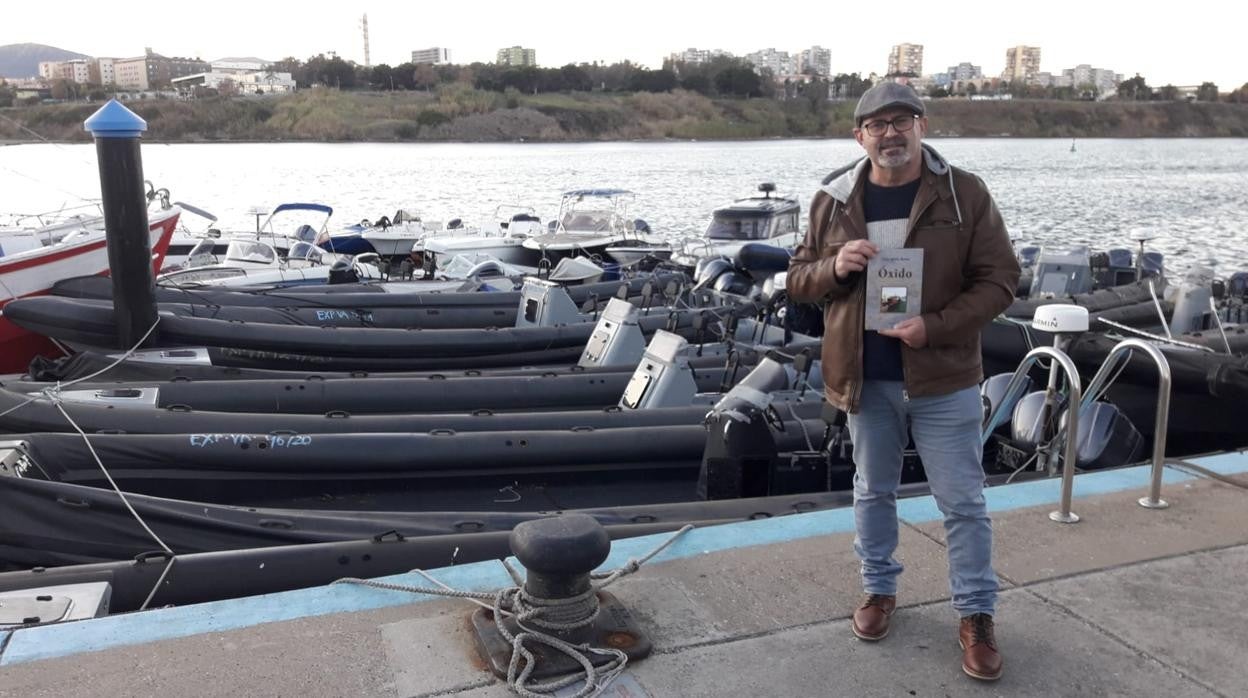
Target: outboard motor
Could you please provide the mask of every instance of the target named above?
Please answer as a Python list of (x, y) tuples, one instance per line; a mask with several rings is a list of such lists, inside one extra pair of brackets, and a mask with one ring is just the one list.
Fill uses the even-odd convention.
[(359, 274), (352, 262), (341, 258), (332, 265), (328, 275), (327, 284), (359, 283)]
[(1017, 255), (1020, 265), (1024, 269), (1030, 269), (1034, 266), (1041, 252), (1041, 248), (1037, 246), (1026, 246), (1018, 250)]
[(465, 228), (461, 218), (451, 218), (446, 225), (446, 229), (451, 230), (455, 230)]
[(307, 224), (302, 224), (294, 232), (293, 237), (301, 241), (310, 243), (314, 243), (317, 237), (317, 232), (313, 227)]
[[(1076, 462), (1078, 468), (1088, 470), (1124, 465), (1139, 460), (1144, 447), (1144, 439), (1138, 430), (1116, 405), (1097, 401), (1080, 412)], [(1041, 413), (1044, 408), (1045, 392), (1031, 392), (1016, 404), (1011, 427), (1012, 442), (1025, 450), (1032, 450), (1043, 445), (1048, 436), (1044, 434)], [(1062, 413), (1060, 424), (1065, 424), (1069, 411)]]
[(790, 379), (788, 369), (770, 354), (718, 402), (705, 419), (708, 435), (697, 487), (698, 497), (705, 499), (731, 499), (819, 491), (828, 489), (830, 456), (827, 450), (799, 452), (780, 456), (772, 429), (784, 429), (782, 419), (772, 405), (772, 392), (786, 389)]
[(1174, 300), (1174, 309), (1169, 328), (1172, 335), (1178, 335), (1202, 330), (1205, 326), (1204, 316), (1211, 311), (1209, 302), (1212, 297), (1212, 286), (1214, 279), (1212, 269), (1198, 265), (1190, 269), (1179, 285)]
[(752, 279), (745, 275), (734, 270), (725, 273), (718, 276), (713, 285), (714, 290), (722, 293), (740, 296), (749, 296), (754, 286)]
[(1233, 274), (1227, 282), (1227, 293), (1230, 298), (1238, 298), (1244, 300), (1248, 300), (1248, 272), (1241, 271)]
[(1157, 277), (1164, 276), (1164, 254), (1159, 252), (1150, 251), (1142, 254), (1140, 259), (1141, 263), (1141, 278)]
[[(1007, 401), (1005, 391), (1012, 379), (1012, 374), (1001, 373), (991, 376), (981, 384), (981, 398), (984, 410), (982, 423), (985, 429), (988, 425), (988, 418), (993, 411), (999, 409), (999, 414), (1012, 414), (1022, 395), (1032, 392), (1034, 388), (1034, 382), (1029, 376), (1025, 377), (1019, 393), (1011, 400)], [(995, 427), (993, 432), (1005, 434), (1004, 424)]]
[[(1024, 448), (1045, 446), (1056, 430), (1050, 429), (1051, 417), (1069, 406), (1065, 404), (1058, 391), (1059, 383), (1062, 373), (1056, 360), (1051, 362), (1046, 389), (1033, 395), (1040, 394), (1040, 402), (1033, 412), (1027, 412), (1022, 424), (1031, 424), (1030, 430), (1020, 427), (1020, 413), (1031, 396), (1025, 396), (1014, 408), (1014, 427), (1012, 434), (1015, 440), (1024, 442)], [(1031, 323), (1035, 329), (1054, 333), (1054, 348), (1064, 352), (1076, 335), (1089, 330), (1089, 314), (1087, 309), (1080, 306), (1061, 304), (1051, 304), (1038, 308)], [(1049, 450), (1044, 453), (1040, 466), (1051, 472), (1056, 472), (1058, 459), (1056, 451)], [(993, 423), (985, 424), (985, 429), (992, 429)], [(1028, 433), (1035, 433), (1031, 438), (1027, 438)]]
[(711, 288), (720, 275), (733, 271), (734, 267), (726, 257), (716, 257), (714, 258), (705, 258), (698, 261), (695, 267), (695, 290)]
[(633, 227), (636, 232), (644, 234), (650, 234), (652, 231), (648, 223), (642, 219), (635, 219), (633, 222)]
[(1098, 287), (1105, 288), (1132, 283), (1135, 279), (1135, 269), (1131, 251), (1123, 248), (1114, 248), (1107, 251), (1091, 255), (1090, 259), (1095, 283)]

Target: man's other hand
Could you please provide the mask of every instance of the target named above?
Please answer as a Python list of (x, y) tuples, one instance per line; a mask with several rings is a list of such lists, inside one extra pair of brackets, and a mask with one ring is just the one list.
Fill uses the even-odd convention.
[(918, 349), (925, 347), (927, 343), (927, 336), (924, 320), (920, 317), (912, 317), (901, 322), (892, 328), (879, 330), (880, 335), (898, 339), (911, 348)]
[(866, 239), (855, 239), (845, 244), (839, 251), (834, 260), (834, 272), (837, 280), (842, 281), (846, 280), (850, 274), (865, 269), (868, 260), (879, 252), (878, 246)]

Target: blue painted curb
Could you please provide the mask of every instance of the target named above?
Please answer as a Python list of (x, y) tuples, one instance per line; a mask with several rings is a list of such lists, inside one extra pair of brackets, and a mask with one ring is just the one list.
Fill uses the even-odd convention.
[[(445, 598), (384, 590), (356, 585), (333, 585), (286, 592), (15, 630), (0, 656), (0, 666), (222, 631), (334, 613), (366, 611)], [(690, 530), (651, 561), (655, 562), (853, 531), (854, 524), (852, 508), (842, 508)], [(1000, 512), (1057, 503), (1060, 496), (1061, 479), (1054, 478), (985, 489), (990, 512)], [(496, 560), (430, 571), (437, 579), (459, 590), (489, 591), (511, 585), (511, 578)], [(1080, 498), (1148, 487), (1151, 466), (1081, 474), (1075, 480), (1075, 494)], [(670, 537), (670, 533), (613, 541), (611, 554), (600, 569), (608, 570), (623, 566), (630, 558), (640, 558)], [(899, 517), (913, 525), (943, 519), (931, 496), (903, 500), (898, 503)], [(1248, 472), (1248, 452), (1234, 452), (1187, 460), (1224, 475)], [(427, 587), (431, 584), (419, 575), (410, 573), (379, 578), (390, 583)], [(1171, 485), (1197, 478), (1168, 468), (1162, 482)]]

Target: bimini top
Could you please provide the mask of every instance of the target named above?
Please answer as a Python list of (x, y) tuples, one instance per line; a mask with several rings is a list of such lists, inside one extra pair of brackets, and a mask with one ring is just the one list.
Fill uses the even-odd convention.
[(574, 190), (568, 191), (562, 194), (563, 197), (582, 197), (586, 196), (599, 197), (610, 197), (635, 194), (629, 190), (604, 188), (602, 189), (590, 189)]
[(332, 216), (333, 208), (327, 205), (312, 203), (284, 203), (277, 206), (270, 215), (283, 211), (294, 210), (309, 210), (322, 212)]

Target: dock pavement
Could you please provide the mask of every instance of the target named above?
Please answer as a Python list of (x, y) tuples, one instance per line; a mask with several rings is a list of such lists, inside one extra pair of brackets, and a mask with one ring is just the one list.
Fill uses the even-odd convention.
[[(1002, 583), (996, 635), (1006, 664), (998, 683), (975, 682), (960, 671), (956, 616), (949, 604), (943, 528), (933, 500), (923, 496), (898, 503), (903, 524), (897, 557), (905, 566), (892, 633), (879, 644), (855, 640), (848, 621), (861, 594), (852, 542), (852, 511), (844, 508), (692, 530), (639, 570), (610, 587), (654, 643), (654, 654), (628, 666), (603, 695), (620, 698), (688, 696), (1248, 696), (1248, 452), (1186, 459), (1207, 473), (1168, 466), (1162, 493), (1170, 508), (1153, 510), (1137, 505), (1148, 483), (1148, 466), (1077, 475), (1074, 481), (1076, 524), (1055, 523), (1046, 516), (1059, 499), (1059, 479), (994, 487), (986, 492), (994, 522), (995, 564)], [(320, 588), (0, 632), (0, 696), (442, 696), (500, 698), (513, 694), (485, 671), (472, 645), (467, 602), (341, 584)], [(433, 576), (456, 588), (489, 590), (511, 583), (500, 563), (488, 562), (430, 571)], [(666, 535), (614, 542), (607, 569), (652, 550)], [(427, 584), (415, 574), (386, 578), (406, 584)]]

